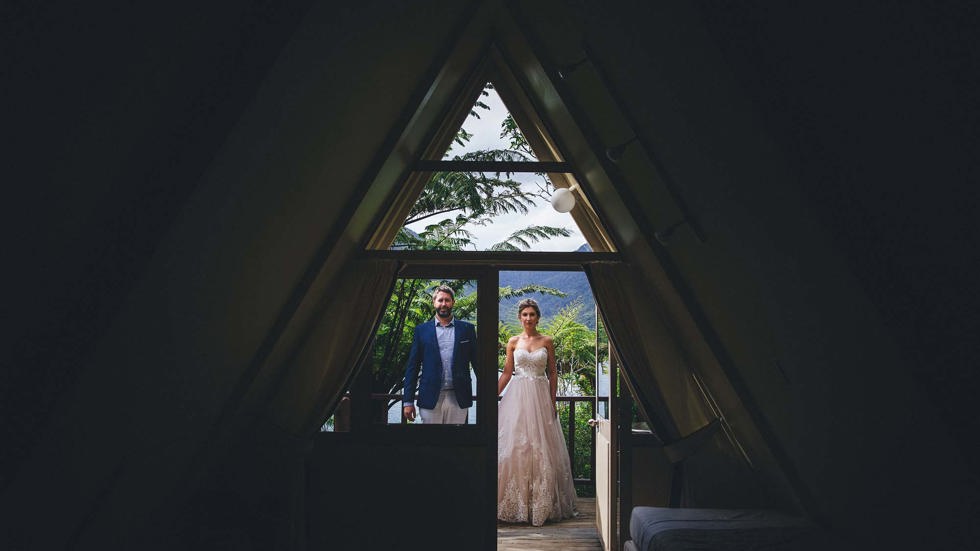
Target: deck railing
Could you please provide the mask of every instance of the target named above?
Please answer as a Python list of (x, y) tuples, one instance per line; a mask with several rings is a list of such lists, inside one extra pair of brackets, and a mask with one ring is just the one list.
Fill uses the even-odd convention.
[[(577, 423), (576, 407), (589, 407), (589, 419), (594, 419), (596, 415), (596, 396), (558, 396), (556, 400), (560, 409), (566, 403), (568, 410), (563, 431), (565, 433), (569, 456), (572, 467), (575, 485), (588, 488), (593, 487), (595, 476), (596, 445), (595, 432), (587, 423)], [(589, 434), (589, 450), (587, 470), (588, 477), (582, 477), (583, 472), (576, 460), (576, 436), (578, 432), (584, 430)], [(607, 397), (599, 397), (599, 402), (609, 402)]]
[[(591, 487), (595, 479), (595, 431), (585, 423), (576, 423), (577, 417), (576, 412), (583, 407), (588, 408), (590, 418), (596, 418), (596, 396), (558, 396), (556, 400), (560, 410), (564, 409), (568, 412), (564, 417), (562, 429), (566, 439), (566, 443), (576, 485), (583, 487)], [(399, 407), (402, 399), (402, 394), (386, 394), (372, 393), (371, 397), (372, 403), (381, 408), (378, 412), (378, 419), (388, 419), (388, 413), (391, 407)], [(588, 463), (585, 467), (578, 465), (576, 460), (577, 444), (577, 436), (582, 431), (587, 431), (589, 443)], [(400, 423), (408, 425), (408, 420), (402, 414)], [(607, 402), (608, 398), (600, 397), (599, 402)]]

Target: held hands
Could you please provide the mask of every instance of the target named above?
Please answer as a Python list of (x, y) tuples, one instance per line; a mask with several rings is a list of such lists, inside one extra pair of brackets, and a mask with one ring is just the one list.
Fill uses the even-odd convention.
[(416, 415), (416, 413), (414, 405), (403, 405), (403, 414), (404, 418), (410, 422), (414, 422)]

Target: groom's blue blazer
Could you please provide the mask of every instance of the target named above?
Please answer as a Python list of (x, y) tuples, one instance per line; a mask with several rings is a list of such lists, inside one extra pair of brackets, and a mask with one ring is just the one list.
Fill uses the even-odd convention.
[[(415, 327), (412, 345), (406, 365), (404, 381), (404, 402), (410, 402), (416, 399), (416, 387), (418, 392), (417, 404), (419, 408), (432, 409), (436, 406), (442, 385), (442, 363), (435, 330), (435, 320), (431, 319)], [(471, 324), (458, 319), (454, 321), (455, 334), (452, 365), (453, 377), (453, 385), (458, 405), (463, 408), (469, 408), (472, 404), (470, 365), (477, 371), (477, 344), (475, 327)]]

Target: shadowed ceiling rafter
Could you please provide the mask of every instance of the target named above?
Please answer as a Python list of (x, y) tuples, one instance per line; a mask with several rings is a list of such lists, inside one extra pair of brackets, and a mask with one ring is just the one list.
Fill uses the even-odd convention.
[[(583, 178), (577, 166), (561, 153), (557, 140), (537, 111), (536, 107), (512, 69), (513, 62), (504, 55), (502, 50), (519, 51), (524, 58), (536, 57), (518, 37), (516, 28), (505, 8), (492, 1), (485, 3), (463, 35), (468, 38), (460, 44), (442, 72), (438, 75), (424, 101), (375, 179), (368, 196), (383, 190), (387, 197), (374, 215), (373, 234), (363, 237), (365, 250), (386, 250), (434, 171), (458, 171), (507, 173), (528, 172), (547, 173), (556, 188), (578, 187), (576, 203), (570, 214), (594, 252), (612, 252), (620, 249), (591, 197), (590, 183)], [(488, 81), (492, 84), (538, 158), (536, 162), (488, 161), (473, 162), (441, 159)], [(464, 44), (473, 42), (474, 36), (480, 36), (482, 47), (466, 48)]]

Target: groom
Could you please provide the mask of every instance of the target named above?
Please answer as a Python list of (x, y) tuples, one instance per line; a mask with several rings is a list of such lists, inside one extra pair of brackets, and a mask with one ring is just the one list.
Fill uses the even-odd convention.
[(404, 417), (413, 422), (416, 416), (414, 401), (417, 382), (419, 412), (424, 424), (465, 424), (467, 417), (467, 410), (472, 404), (470, 365), (477, 369), (477, 345), (475, 328), (472, 324), (459, 320), (455, 320), (453, 315), (454, 293), (450, 287), (442, 285), (437, 287), (433, 295), (434, 318), (416, 326), (405, 370), (403, 408)]

